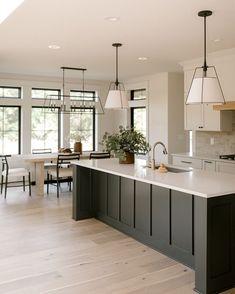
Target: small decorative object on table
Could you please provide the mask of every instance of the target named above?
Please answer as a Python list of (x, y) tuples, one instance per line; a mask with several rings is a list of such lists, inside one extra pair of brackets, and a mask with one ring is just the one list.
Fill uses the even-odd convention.
[(72, 153), (71, 149), (69, 148), (59, 148), (58, 153)]
[(119, 163), (124, 163), (129, 164), (134, 163), (134, 154), (145, 154), (150, 151), (150, 147), (145, 138), (143, 134), (139, 132), (132, 128), (120, 126), (119, 128), (119, 132), (113, 134), (105, 133), (103, 137), (102, 143), (105, 151), (112, 152), (115, 156), (119, 158)]
[(74, 144), (74, 152), (80, 152), (78, 153), (82, 154), (82, 148), (81, 137), (80, 136), (76, 136), (76, 140)]

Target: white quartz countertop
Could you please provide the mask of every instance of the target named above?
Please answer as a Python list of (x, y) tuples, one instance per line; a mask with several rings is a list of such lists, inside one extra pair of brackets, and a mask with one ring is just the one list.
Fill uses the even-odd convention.
[(219, 173), (209, 171), (195, 170), (178, 173), (174, 173), (170, 172), (166, 173), (161, 173), (157, 170), (153, 170), (150, 168), (146, 167), (146, 161), (140, 159), (136, 160), (135, 164), (119, 164), (118, 159), (99, 159), (97, 160), (93, 159), (89, 160), (74, 161), (73, 164), (92, 169), (113, 174), (155, 185), (203, 197), (208, 198), (235, 193), (235, 176), (231, 174)]

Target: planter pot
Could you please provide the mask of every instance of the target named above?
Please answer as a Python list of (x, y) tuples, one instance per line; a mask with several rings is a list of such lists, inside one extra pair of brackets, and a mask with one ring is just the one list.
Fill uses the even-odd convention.
[(74, 145), (74, 152), (80, 152), (78, 153), (82, 154), (82, 143), (80, 142), (75, 142)]
[(119, 163), (122, 164), (133, 164), (134, 162), (135, 157), (134, 153), (126, 152), (125, 153), (125, 159), (119, 159)]

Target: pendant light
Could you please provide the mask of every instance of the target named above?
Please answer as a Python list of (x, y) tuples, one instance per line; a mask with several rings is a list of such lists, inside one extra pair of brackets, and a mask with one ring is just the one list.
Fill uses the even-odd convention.
[(109, 91), (105, 105), (105, 108), (110, 109), (124, 109), (129, 107), (128, 100), (125, 89), (123, 83), (119, 82), (118, 79), (118, 48), (122, 46), (122, 44), (120, 43), (115, 43), (111, 45), (116, 48), (116, 78), (115, 82), (111, 82), (109, 87)]
[(209, 10), (206, 10), (198, 12), (198, 16), (204, 18), (204, 62), (202, 67), (196, 67), (194, 71), (193, 77), (187, 97), (185, 104), (198, 104), (219, 103), (224, 104), (225, 102), (224, 96), (215, 67), (207, 65), (206, 56), (206, 17), (211, 16), (213, 12)]

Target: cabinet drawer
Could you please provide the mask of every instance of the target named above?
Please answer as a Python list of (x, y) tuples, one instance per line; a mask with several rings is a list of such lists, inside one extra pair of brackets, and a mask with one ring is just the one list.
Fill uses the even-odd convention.
[(234, 174), (235, 174), (235, 164), (231, 163), (220, 162), (216, 162), (216, 171), (219, 172)]
[(202, 162), (202, 166), (203, 170), (214, 171), (216, 171), (216, 162), (213, 160), (208, 160), (204, 159)]
[(201, 169), (202, 167), (202, 161), (203, 160), (189, 157), (181, 157), (173, 156), (173, 165), (183, 166), (186, 167), (190, 167), (198, 169)]

